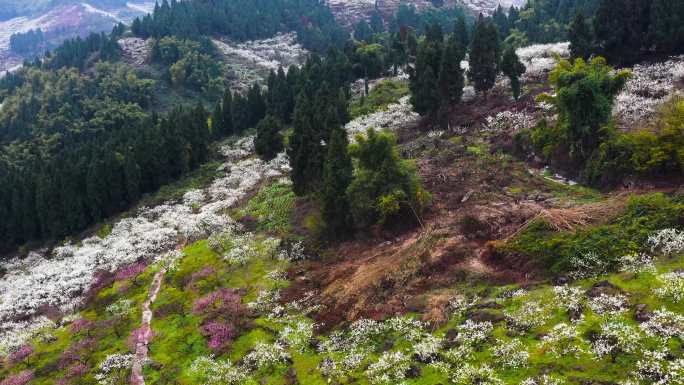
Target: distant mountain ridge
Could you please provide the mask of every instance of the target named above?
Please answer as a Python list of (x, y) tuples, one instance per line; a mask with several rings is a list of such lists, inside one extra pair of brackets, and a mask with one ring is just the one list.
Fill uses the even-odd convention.
[(136, 17), (143, 15), (153, 10), (155, 2), (151, 0), (55, 0), (50, 1), (42, 0), (6, 0), (10, 4), (4, 4), (0, 13), (0, 73), (18, 65), (24, 58), (9, 51), (9, 44), (11, 35), (17, 33), (24, 33), (33, 29), (39, 29), (43, 31), (48, 41), (56, 44), (67, 38), (78, 36), (84, 36), (92, 32), (110, 31), (115, 24), (119, 22), (129, 23)]

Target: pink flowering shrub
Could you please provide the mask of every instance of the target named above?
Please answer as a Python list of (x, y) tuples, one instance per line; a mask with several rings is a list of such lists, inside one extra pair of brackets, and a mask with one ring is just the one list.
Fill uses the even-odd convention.
[(193, 305), (193, 314), (198, 315), (217, 316), (222, 315), (231, 316), (233, 315), (238, 316), (244, 314), (244, 309), (240, 295), (235, 292), (234, 290), (226, 288), (222, 288), (206, 295), (196, 300)]
[(213, 350), (217, 351), (229, 345), (236, 336), (237, 334), (233, 326), (224, 322), (216, 321), (211, 321), (201, 327), (201, 333), (205, 336), (209, 338), (208, 346)]
[(70, 331), (75, 334), (77, 334), (83, 332), (89, 333), (92, 328), (93, 328), (94, 324), (93, 322), (85, 318), (79, 318), (71, 323), (69, 326)]
[(17, 350), (11, 353), (8, 358), (10, 365), (15, 365), (26, 360), (32, 353), (33, 355), (34, 350), (32, 346), (27, 344), (21, 347)]
[(0, 382), (0, 385), (24, 385), (28, 384), (33, 378), (33, 372), (29, 370), (25, 370), (15, 375), (9, 377)]
[(197, 299), (193, 305), (193, 314), (203, 316), (204, 320), (200, 332), (209, 339), (208, 344), (211, 349), (218, 352), (228, 346), (239, 333), (239, 331), (245, 327), (249, 321), (247, 314), (247, 307), (243, 305), (241, 297), (236, 291), (226, 288), (222, 288)]
[(78, 362), (69, 367), (67, 371), (66, 376), (68, 378), (82, 377), (87, 373), (89, 369), (88, 366), (82, 363)]
[(95, 346), (97, 342), (94, 338), (88, 337), (78, 341), (73, 344), (62, 353), (59, 362), (58, 366), (60, 370), (68, 367), (72, 364), (76, 362), (82, 362), (87, 355)]
[(144, 272), (147, 266), (144, 262), (139, 262), (123, 267), (116, 272), (115, 276), (115, 280), (120, 281), (130, 279), (135, 279), (139, 275)]

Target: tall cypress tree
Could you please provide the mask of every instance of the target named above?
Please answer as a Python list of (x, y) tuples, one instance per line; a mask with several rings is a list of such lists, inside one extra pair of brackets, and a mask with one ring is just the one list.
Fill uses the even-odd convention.
[(384, 23), (381, 15), (380, 13), (377, 9), (372, 13), (370, 21), (370, 27), (373, 33), (376, 34), (384, 33), (385, 31)]
[(373, 32), (371, 28), (365, 19), (361, 19), (357, 24), (354, 31), (354, 38), (359, 41), (364, 41), (368, 43), (372, 42)]
[(498, 34), (495, 26), (481, 15), (476, 25), (470, 50), (470, 55), (468, 77), (474, 84), (476, 91), (483, 93), (486, 99), (488, 91), (494, 86), (498, 70), (499, 60), (499, 47)]
[(299, 94), (295, 108), (293, 124), (293, 133), (289, 141), (288, 155), (290, 160), (291, 172), (291, 177), (293, 184), (293, 191), (299, 196), (315, 191), (317, 185), (320, 181), (323, 161), (321, 140), (312, 121), (313, 109), (311, 100), (303, 93)]
[(250, 89), (247, 96), (248, 112), (248, 127), (255, 127), (258, 122), (265, 117), (266, 111), (266, 106), (261, 90), (261, 88), (258, 83), (254, 83)]
[(221, 123), (221, 129), (222, 135), (230, 135), (234, 133), (233, 115), (232, 111), (233, 105), (233, 99), (232, 94), (230, 90), (226, 90), (225, 94), (223, 98), (221, 110), (222, 114)]
[(659, 53), (668, 54), (679, 54), (684, 52), (684, 1), (678, 0), (653, 0), (651, 8), (651, 21), (649, 31), (651, 41)]
[(458, 38), (461, 43), (461, 45), (465, 48), (469, 47), (470, 43), (470, 39), (467, 28), (465, 19), (463, 15), (461, 15), (457, 18), (454, 30), (454, 35)]
[(353, 168), (351, 158), (348, 151), (348, 140), (346, 131), (337, 122), (337, 112), (333, 109), (328, 109), (327, 124), (332, 130), (324, 167), (322, 195), (321, 193), (322, 214), (326, 227), (326, 235), (330, 238), (339, 239), (349, 234), (352, 228), (352, 219), (350, 207), (346, 191), (352, 180)]
[(440, 106), (440, 90), (437, 82), (442, 62), (443, 38), (443, 33), (440, 26), (436, 24), (432, 24), (426, 33), (426, 38), (420, 44), (417, 52), (415, 68), (410, 75), (411, 102), (415, 111), (422, 115), (431, 114), (438, 110)]
[(523, 63), (519, 59), (515, 51), (512, 47), (507, 47), (503, 55), (501, 67), (504, 74), (510, 79), (512, 91), (515, 99), (517, 100), (521, 91), (521, 84), (519, 79), (520, 75), (524, 74), (526, 69)]
[(586, 60), (591, 54), (593, 36), (592, 35), (583, 13), (578, 12), (575, 17), (570, 27), (568, 34), (570, 42), (570, 50), (573, 58), (581, 58)]
[(283, 149), (283, 139), (280, 131), (282, 127), (279, 121), (275, 117), (268, 115), (257, 124), (257, 134), (255, 140), (255, 151), (263, 160), (268, 161), (276, 157)]
[(238, 134), (242, 132), (250, 127), (250, 118), (249, 104), (246, 98), (238, 93), (236, 93), (233, 98), (232, 108), (232, 112), (234, 133)]
[(447, 41), (442, 57), (442, 62), (438, 80), (439, 88), (443, 103), (457, 103), (461, 100), (464, 84), (464, 80), (463, 71), (461, 67), (461, 62), (465, 56), (464, 48), (461, 45), (457, 36), (453, 35)]
[(213, 113), (212, 112), (211, 119), (212, 122), (211, 127), (211, 131), (212, 137), (217, 138), (222, 136), (224, 130), (223, 126), (223, 122), (222, 101), (220, 100), (216, 102)]

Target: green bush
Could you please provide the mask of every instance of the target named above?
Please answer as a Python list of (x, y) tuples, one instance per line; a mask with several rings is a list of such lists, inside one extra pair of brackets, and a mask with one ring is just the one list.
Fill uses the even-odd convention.
[(350, 104), (350, 115), (352, 119), (361, 116), (384, 110), (391, 104), (397, 103), (401, 97), (408, 95), (409, 91), (408, 86), (405, 82), (396, 80), (386, 79), (375, 86), (370, 92), (368, 96), (356, 100)]
[(355, 144), (350, 145), (350, 153), (355, 162), (356, 168), (354, 178), (347, 191), (355, 224), (360, 228), (367, 228), (375, 224), (384, 225), (390, 218), (405, 217), (418, 218), (420, 212), (427, 204), (430, 199), (429, 194), (422, 187), (416, 174), (415, 165), (410, 161), (401, 159), (396, 148), (396, 139), (393, 134), (386, 132), (377, 132), (371, 128), (367, 131), (366, 135), (357, 135)]
[(581, 59), (577, 59), (573, 62), (566, 60), (559, 60), (558, 64), (548, 77), (556, 95), (542, 94), (539, 99), (554, 105), (558, 112), (558, 122), (554, 127), (538, 126), (532, 138), (537, 147), (542, 149), (545, 156), (550, 157), (562, 154), (576, 164), (583, 164), (611, 133), (604, 128), (610, 120), (615, 96), (620, 92), (630, 75), (627, 71), (614, 72), (602, 57), (595, 57), (588, 63)]
[(679, 97), (673, 99), (663, 107), (654, 129), (642, 129), (636, 132), (616, 133), (613, 137), (601, 144), (598, 152), (588, 163), (585, 170), (585, 179), (594, 184), (610, 184), (627, 175), (636, 175), (647, 176), (658, 175), (662, 176), (673, 175), (681, 175), (684, 171), (684, 98)]
[(608, 224), (585, 227), (575, 231), (555, 232), (545, 221), (537, 221), (502, 247), (506, 251), (524, 255), (537, 261), (554, 275), (563, 274), (571, 270), (573, 260), (594, 252), (609, 269), (615, 268), (618, 258), (627, 254), (641, 251), (646, 248), (646, 241), (652, 232), (665, 228), (684, 228), (684, 196), (669, 197), (663, 194), (659, 193), (632, 197), (623, 213)]

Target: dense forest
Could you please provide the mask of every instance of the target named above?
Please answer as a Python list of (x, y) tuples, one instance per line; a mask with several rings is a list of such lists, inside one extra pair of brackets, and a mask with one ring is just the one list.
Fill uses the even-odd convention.
[(324, 52), (330, 44), (340, 46), (345, 42), (347, 34), (336, 23), (334, 17), (327, 6), (319, 0), (261, 0), (251, 1), (231, 0), (211, 1), (207, 0), (191, 1), (163, 1), (157, 4), (152, 14), (135, 20), (130, 28), (136, 36), (157, 38), (171, 35), (186, 38), (195, 38), (201, 36), (223, 35), (238, 40), (256, 39), (273, 36), (276, 32), (296, 31), (302, 44), (310, 50)]
[(21, 55), (34, 55), (42, 53), (47, 49), (45, 37), (41, 29), (33, 29), (23, 33), (15, 33), (10, 36), (10, 49), (14, 52)]

